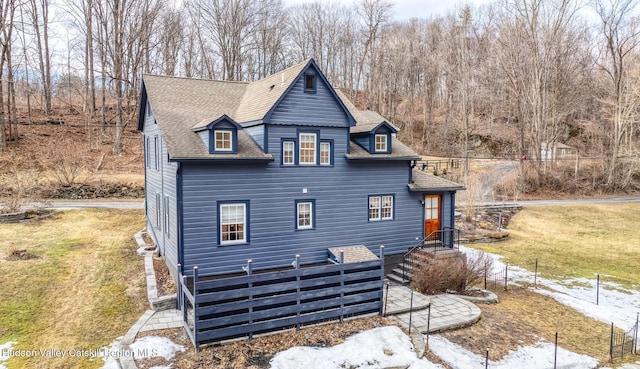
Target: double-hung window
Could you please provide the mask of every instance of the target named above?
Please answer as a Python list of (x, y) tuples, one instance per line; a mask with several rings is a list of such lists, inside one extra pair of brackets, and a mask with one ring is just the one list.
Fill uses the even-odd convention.
[(295, 163), (295, 141), (283, 141), (282, 146), (282, 164), (285, 165), (294, 165)]
[(154, 136), (154, 166), (155, 170), (160, 170), (160, 152), (161, 154), (159, 137), (157, 136), (158, 135)]
[(370, 221), (389, 220), (393, 219), (394, 211), (393, 213), (394, 199), (394, 195), (382, 195), (380, 196), (369, 196), (368, 217)]
[(306, 229), (310, 229), (314, 228), (314, 200), (297, 200), (296, 203), (296, 229), (301, 230)]
[(317, 137), (315, 133), (300, 133), (299, 138), (299, 164), (316, 165), (316, 139)]
[(331, 142), (321, 142), (320, 145), (320, 165), (331, 165)]
[(225, 203), (220, 205), (220, 244), (223, 245), (242, 244), (247, 242), (247, 203)]

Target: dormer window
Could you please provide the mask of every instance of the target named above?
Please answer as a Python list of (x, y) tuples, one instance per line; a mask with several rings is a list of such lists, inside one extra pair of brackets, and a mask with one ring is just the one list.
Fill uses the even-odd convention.
[(191, 129), (196, 132), (202, 141), (207, 147), (210, 154), (238, 154), (238, 131), (243, 128), (228, 116), (224, 115), (214, 120), (205, 119)]
[(233, 136), (232, 131), (228, 130), (214, 130), (214, 151), (232, 151), (233, 146), (232, 143)]
[(387, 139), (388, 141), (388, 135), (386, 134), (376, 134), (375, 137), (375, 152), (388, 152), (388, 144)]
[(314, 72), (308, 71), (304, 76), (304, 92), (307, 93), (315, 93), (316, 91), (316, 76)]

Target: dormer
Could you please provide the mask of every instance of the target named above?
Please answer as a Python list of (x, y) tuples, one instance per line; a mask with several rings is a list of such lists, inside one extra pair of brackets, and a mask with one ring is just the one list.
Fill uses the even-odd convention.
[(224, 115), (214, 120), (204, 120), (192, 128), (192, 131), (196, 132), (202, 141), (207, 147), (210, 154), (238, 154), (238, 131), (242, 129), (242, 127), (232, 119), (226, 115)]
[(393, 150), (392, 145), (392, 138), (399, 130), (385, 120), (377, 124), (357, 125), (351, 129), (351, 134), (352, 140), (369, 152), (371, 154), (391, 154)]

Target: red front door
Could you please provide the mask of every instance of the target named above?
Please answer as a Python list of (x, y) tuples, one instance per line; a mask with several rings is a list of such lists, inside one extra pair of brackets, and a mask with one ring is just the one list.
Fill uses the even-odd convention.
[(440, 237), (436, 232), (440, 230), (441, 223), (440, 218), (441, 200), (440, 195), (425, 195), (425, 206), (424, 211), (425, 217), (424, 224), (424, 234), (425, 238), (436, 239)]

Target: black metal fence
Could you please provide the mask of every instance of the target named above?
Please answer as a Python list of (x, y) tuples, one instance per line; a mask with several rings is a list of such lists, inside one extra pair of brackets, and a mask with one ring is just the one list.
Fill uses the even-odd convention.
[(625, 356), (633, 355), (637, 355), (638, 322), (638, 319), (636, 319), (635, 325), (627, 331), (616, 329), (613, 323), (611, 325), (610, 348), (609, 352), (610, 362), (612, 362), (616, 359), (624, 359)]
[(382, 247), (379, 260), (354, 263), (341, 263), (301, 268), (297, 255), (294, 269), (283, 270), (261, 273), (253, 273), (250, 260), (246, 269), (247, 275), (205, 280), (198, 276), (198, 268), (194, 267), (193, 280), (188, 282), (185, 275), (179, 286), (180, 305), (182, 309), (185, 327), (196, 349), (202, 344), (240, 338), (251, 338), (255, 335), (334, 320), (341, 320), (356, 316), (382, 313), (384, 262)]
[(489, 272), (487, 268), (484, 271), (484, 289), (492, 291), (504, 290), (508, 290), (508, 264), (505, 264), (505, 268), (496, 272)]

